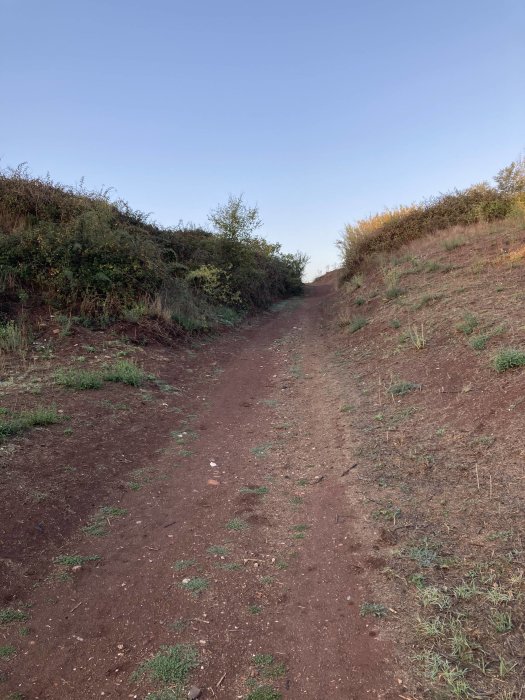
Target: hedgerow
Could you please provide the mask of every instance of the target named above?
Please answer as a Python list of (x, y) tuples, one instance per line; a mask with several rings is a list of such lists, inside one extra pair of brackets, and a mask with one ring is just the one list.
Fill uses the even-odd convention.
[[(150, 222), (148, 215), (132, 209), (123, 200), (111, 201), (109, 190), (87, 191), (82, 184), (74, 188), (31, 176), (24, 166), (14, 170), (0, 171), (0, 291), (4, 324), (13, 316), (19, 305), (45, 305), (85, 320), (108, 323), (119, 318), (138, 318), (143, 315), (160, 316), (189, 330), (209, 328), (223, 317), (233, 317), (227, 309), (239, 312), (268, 306), (277, 298), (302, 291), (302, 275), (306, 261), (304, 255), (283, 255), (279, 246), (242, 231), (235, 235), (239, 215), (248, 210), (238, 197), (232, 231), (223, 232), (218, 225), (215, 232), (195, 227), (164, 228)], [(233, 199), (220, 212), (227, 215)]]

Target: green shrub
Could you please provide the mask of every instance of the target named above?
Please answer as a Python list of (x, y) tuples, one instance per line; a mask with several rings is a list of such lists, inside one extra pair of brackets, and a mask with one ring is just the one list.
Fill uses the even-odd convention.
[(463, 318), (463, 321), (457, 325), (457, 330), (464, 333), (466, 335), (471, 335), (475, 329), (479, 326), (479, 320), (475, 316), (470, 313), (466, 313)]
[(497, 353), (493, 360), (493, 365), (497, 372), (503, 372), (511, 369), (525, 366), (525, 352), (519, 349), (507, 348), (509, 349), (504, 349)]
[(7, 413), (0, 416), (0, 442), (4, 441), (28, 430), (33, 427), (50, 425), (57, 423), (62, 419), (55, 406), (47, 407), (38, 407), (32, 410), (14, 414)]
[(368, 320), (363, 317), (356, 317), (345, 323), (348, 329), (352, 334), (364, 327), (368, 324)]
[(70, 369), (61, 369), (56, 372), (54, 376), (56, 383), (70, 389), (79, 390), (100, 389), (105, 381), (100, 371), (87, 370), (74, 368)]
[(405, 381), (401, 381), (391, 385), (389, 388), (389, 392), (390, 392), (392, 396), (402, 396), (410, 392), (420, 388), (420, 385), (411, 382)]
[(152, 680), (157, 682), (181, 686), (186, 682), (191, 671), (197, 667), (199, 663), (199, 658), (197, 650), (191, 645), (187, 644), (179, 644), (172, 646), (162, 646), (157, 654), (149, 660), (142, 663), (134, 675), (135, 680), (146, 675)]
[[(109, 191), (93, 192), (63, 186), (50, 180), (31, 177), (25, 168), (0, 171), (0, 293), (9, 301), (19, 303), (22, 298), (47, 304), (68, 319), (66, 333), (74, 321), (102, 327), (121, 317), (136, 324), (148, 316), (159, 317), (165, 322), (178, 324), (186, 330), (207, 330), (230, 320), (230, 315), (255, 308), (268, 308), (275, 299), (302, 292), (302, 276), (307, 259), (301, 254), (283, 254), (279, 246), (252, 235), (259, 224), (257, 208), (245, 207), (241, 197), (233, 198), (223, 207), (217, 208), (210, 217), (216, 233), (190, 226), (167, 229), (149, 222), (146, 214), (132, 210), (124, 201), (110, 201)], [(0, 347), (21, 345), (15, 326), (7, 325), (0, 332)]]
[(142, 370), (133, 363), (125, 360), (119, 360), (114, 364), (105, 368), (102, 374), (104, 381), (124, 383), (133, 386), (140, 386), (144, 380), (146, 375)]
[(23, 325), (12, 320), (0, 326), (0, 351), (9, 352), (21, 352), (27, 348), (28, 342), (27, 330)]

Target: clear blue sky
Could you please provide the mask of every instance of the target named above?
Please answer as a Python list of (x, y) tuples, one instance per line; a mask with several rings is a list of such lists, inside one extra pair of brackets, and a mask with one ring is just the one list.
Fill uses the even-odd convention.
[(345, 223), (385, 208), (489, 178), (525, 148), (525, 2), (517, 0), (169, 0), (0, 0), (1, 159), (4, 166), (27, 161), (32, 171), (72, 184), (84, 176), (89, 187), (111, 186), (134, 207), (150, 212), (164, 226), (181, 220), (205, 223), (209, 210), (232, 194), (244, 193), (247, 203), (258, 204), (265, 225), (262, 234), (292, 252), (300, 249), (311, 256), (310, 274), (338, 260), (334, 244)]

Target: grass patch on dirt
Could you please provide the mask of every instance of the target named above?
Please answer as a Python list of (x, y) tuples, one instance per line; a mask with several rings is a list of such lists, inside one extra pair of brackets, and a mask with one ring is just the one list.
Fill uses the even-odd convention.
[(152, 658), (142, 663), (132, 676), (132, 680), (138, 681), (145, 676), (150, 680), (155, 683), (175, 686), (175, 691), (181, 692), (187, 682), (192, 671), (198, 667), (199, 663), (199, 655), (197, 649), (193, 646), (189, 644), (179, 644), (172, 646), (162, 646), (157, 654)]
[(371, 602), (364, 602), (360, 607), (360, 615), (363, 617), (368, 616), (372, 616), (380, 618), (385, 617), (387, 613), (387, 608), (383, 604)]
[(249, 692), (245, 699), (246, 700), (281, 700), (282, 694), (270, 686), (264, 685), (260, 685)]
[(57, 406), (53, 405), (48, 407), (41, 406), (34, 409), (17, 413), (13, 413), (5, 409), (0, 415), (0, 443), (16, 436), (36, 427), (52, 425), (64, 420), (64, 416), (58, 413)]
[(0, 624), (7, 624), (15, 622), (22, 622), (27, 620), (28, 616), (26, 612), (17, 609), (11, 608), (2, 608), (0, 611)]
[(88, 524), (82, 528), (82, 531), (91, 536), (96, 537), (106, 536), (107, 532), (107, 528), (110, 524), (111, 518), (122, 517), (128, 514), (128, 510), (113, 506), (104, 506), (99, 510), (97, 514), (93, 516)]
[(253, 447), (250, 451), (258, 458), (266, 457), (270, 450), (274, 447), (273, 443), (265, 443), (258, 446)]
[(507, 348), (498, 352), (493, 359), (493, 365), (497, 372), (504, 372), (510, 369), (519, 368), (525, 366), (525, 351), (513, 348)]
[(259, 487), (242, 487), (239, 492), (244, 494), (261, 495), (265, 495), (269, 493), (269, 488), (265, 486), (261, 486)]
[(110, 365), (105, 366), (99, 369), (85, 369), (73, 367), (69, 368), (63, 368), (56, 371), (54, 377), (56, 383), (67, 388), (78, 391), (101, 389), (105, 382), (123, 383), (132, 386), (138, 387), (143, 383), (146, 377), (145, 373), (135, 364), (126, 360), (120, 360)]
[(248, 523), (244, 520), (240, 518), (234, 518), (226, 523), (226, 529), (230, 531), (242, 531), (249, 528)]
[(420, 385), (412, 382), (406, 381), (400, 381), (394, 383), (390, 385), (389, 389), (389, 393), (393, 396), (403, 396), (413, 391), (420, 389)]
[(201, 577), (196, 577), (192, 578), (184, 579), (179, 586), (184, 590), (188, 591), (194, 595), (198, 595), (203, 592), (208, 588), (209, 584), (208, 579)]
[[(392, 347), (392, 307), (373, 295), (384, 283), (384, 269), (395, 264), (385, 253), (377, 264), (370, 260), (358, 294), (367, 300), (367, 315), (371, 321), (366, 337), (356, 335), (349, 352), (345, 333), (338, 329), (338, 320), (352, 311), (355, 292), (349, 284), (342, 290), (332, 325), (350, 361), (345, 366), (333, 361), (333, 370), (341, 384), (338, 401), (355, 401), (351, 427), (361, 438), (358, 448), (362, 478), (359, 484), (363, 497), (375, 505), (369, 516), (380, 521), (378, 545), (382, 566), (371, 573), (372, 597), (398, 613), (387, 615), (382, 624), (400, 645), (400, 661), (410, 682), (407, 696), (416, 697), (515, 700), (523, 689), (523, 622), (525, 618), (525, 565), (522, 520), (524, 506), (522, 448), (523, 371), (509, 371), (525, 367), (525, 348), (522, 344), (525, 312), (522, 302), (523, 262), (514, 267), (501, 260), (501, 250), (523, 245), (524, 219), (437, 233), (396, 252), (398, 274), (406, 275), (406, 294), (394, 325), (403, 328), (425, 326), (431, 336), (421, 352), (405, 351), (413, 340), (405, 333), (404, 346)], [(446, 289), (441, 275), (422, 275), (422, 257), (445, 267), (449, 252), (444, 250), (444, 241), (460, 237), (466, 244), (453, 247), (455, 265), (447, 270)], [(445, 294), (450, 303), (428, 304), (415, 309), (419, 299)], [(409, 408), (396, 400), (410, 393)], [(490, 343), (494, 348), (490, 358), (482, 353)]]
[(0, 646), (0, 659), (6, 660), (10, 660), (12, 657), (16, 655), (16, 649), (14, 646), (10, 645), (4, 645)]
[(90, 555), (86, 556), (78, 555), (60, 555), (53, 560), (53, 564), (54, 563), (60, 566), (68, 566), (66, 567), (81, 566), (88, 562), (98, 561), (102, 558), (98, 555)]

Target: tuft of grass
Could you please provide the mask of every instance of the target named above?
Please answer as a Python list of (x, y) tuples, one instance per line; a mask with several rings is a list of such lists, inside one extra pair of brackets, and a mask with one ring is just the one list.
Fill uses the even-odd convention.
[(412, 560), (417, 562), (421, 567), (428, 568), (432, 567), (440, 563), (439, 551), (438, 548), (432, 545), (425, 539), (422, 544), (409, 547), (406, 551), (406, 555)]
[(474, 331), (479, 325), (479, 321), (474, 315), (470, 313), (466, 313), (463, 317), (463, 321), (456, 326), (457, 330), (467, 335), (471, 335)]
[(241, 531), (246, 529), (249, 527), (247, 522), (240, 518), (234, 518), (226, 523), (226, 529), (232, 531)]
[(354, 333), (366, 326), (368, 324), (368, 320), (363, 317), (355, 317), (349, 321), (345, 324), (347, 327), (350, 333)]
[(478, 334), (471, 337), (469, 343), (472, 348), (477, 351), (481, 351), (485, 349), (487, 344), (491, 337), (489, 334)]
[(397, 298), (405, 293), (405, 290), (397, 286), (393, 286), (386, 289), (385, 295), (388, 300), (393, 300)]
[(96, 537), (106, 536), (107, 532), (106, 525), (108, 524), (108, 520), (113, 517), (121, 517), (127, 515), (128, 510), (112, 506), (103, 506), (96, 515), (92, 517), (90, 523), (86, 526), (82, 528), (82, 531), (89, 535)]
[(244, 494), (263, 495), (267, 494), (269, 492), (269, 488), (265, 486), (261, 486), (259, 487), (242, 487), (239, 491)]
[(415, 390), (421, 388), (421, 385), (416, 384), (412, 382), (406, 381), (400, 381), (390, 385), (389, 391), (392, 396), (402, 396)]
[(0, 418), (0, 443), (10, 438), (29, 430), (34, 427), (51, 425), (59, 422), (64, 418), (58, 412), (56, 406), (46, 407), (41, 406), (29, 411), (25, 411), (18, 414), (9, 415), (3, 414)]
[(27, 349), (29, 342), (28, 332), (26, 327), (21, 323), (11, 320), (4, 324), (0, 324), (0, 352), (15, 352), (22, 353)]
[(246, 696), (245, 700), (281, 700), (283, 695), (270, 686), (262, 685), (254, 689)]
[(1, 646), (0, 647), (0, 659), (8, 660), (12, 658), (16, 653), (16, 649), (14, 646), (10, 645), (3, 645)]
[(382, 604), (370, 602), (364, 602), (360, 607), (360, 614), (362, 617), (371, 615), (380, 618), (385, 617), (387, 613), (387, 608)]
[(441, 610), (447, 609), (450, 605), (451, 601), (449, 597), (445, 592), (434, 586), (429, 586), (419, 590), (419, 597), (423, 606), (426, 607), (435, 607)]
[(103, 377), (100, 372), (78, 368), (72, 368), (70, 369), (60, 369), (55, 373), (54, 378), (56, 383), (67, 388), (79, 391), (85, 390), (100, 389), (104, 382)]
[(456, 238), (451, 238), (443, 242), (443, 246), (445, 250), (449, 252), (454, 250), (465, 245), (466, 242), (464, 238), (460, 237), (454, 237)]
[(256, 615), (261, 613), (263, 608), (259, 605), (255, 604), (251, 604), (249, 605), (248, 606), (248, 610), (251, 614)]
[(509, 348), (500, 351), (493, 359), (493, 366), (496, 371), (501, 373), (510, 369), (517, 368), (525, 366), (525, 352), (519, 349)]
[(185, 580), (181, 582), (180, 587), (187, 591), (188, 591), (195, 595), (198, 595), (202, 592), (208, 588), (208, 582), (206, 578), (196, 577)]
[(276, 663), (274, 656), (270, 654), (256, 654), (253, 658), (253, 665), (257, 667), (261, 673), (262, 676), (266, 678), (277, 679), (283, 677), (286, 673), (286, 666), (282, 663)]
[(8, 624), (14, 622), (20, 622), (28, 620), (28, 615), (24, 611), (18, 610), (11, 608), (2, 608), (0, 611), (0, 624)]
[(105, 368), (103, 372), (103, 377), (104, 381), (122, 383), (132, 386), (140, 386), (146, 378), (146, 374), (136, 365), (132, 362), (125, 360), (119, 360), (115, 363)]
[(421, 298), (414, 306), (415, 310), (419, 310), (432, 303), (432, 302), (439, 301), (443, 296), (439, 294), (425, 294)]
[(91, 555), (87, 556), (77, 555), (63, 555), (56, 557), (53, 561), (55, 564), (63, 566), (80, 566), (87, 562), (92, 561), (98, 561), (102, 558), (98, 555)]
[(183, 571), (196, 565), (197, 561), (193, 559), (189, 559), (191, 560), (179, 560), (174, 563), (172, 568), (177, 571)]
[(225, 556), (229, 554), (229, 550), (227, 546), (221, 545), (212, 545), (207, 549), (207, 553), (214, 555), (223, 556)]
[(500, 634), (508, 632), (512, 630), (513, 626), (511, 612), (493, 612), (491, 616), (491, 622), (493, 627), (496, 632)]
[(251, 448), (251, 452), (257, 457), (265, 457), (270, 450), (272, 449), (273, 445), (273, 443), (265, 443), (258, 446)]
[(133, 675), (133, 680), (138, 680), (144, 676), (155, 682), (175, 685), (177, 689), (181, 689), (187, 681), (191, 671), (198, 667), (199, 663), (199, 656), (197, 651), (194, 646), (187, 644), (178, 644), (173, 646), (162, 646), (157, 654), (152, 658), (142, 663)]

